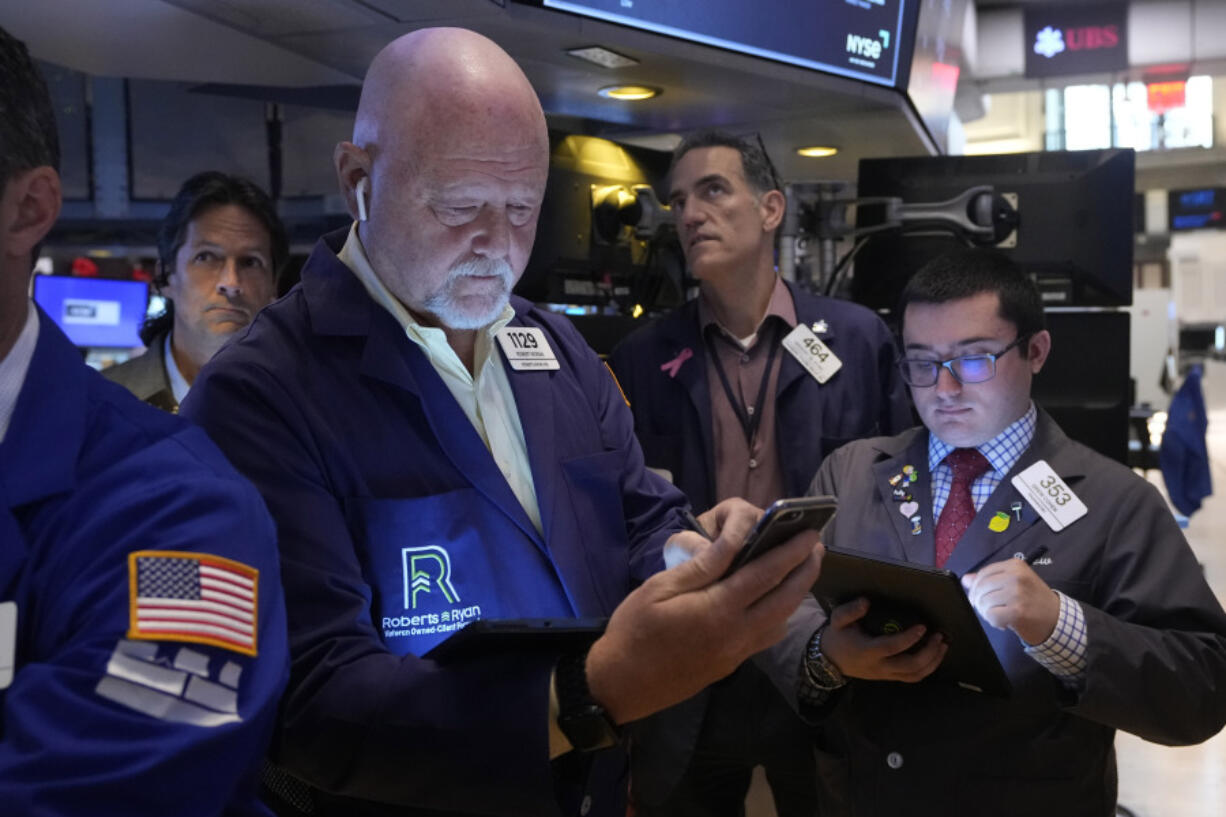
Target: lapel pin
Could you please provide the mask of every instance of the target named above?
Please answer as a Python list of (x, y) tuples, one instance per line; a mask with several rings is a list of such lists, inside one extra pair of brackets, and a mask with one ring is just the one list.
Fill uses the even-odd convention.
[(814, 322), (811, 326), (811, 330), (816, 334), (825, 334), (828, 330), (828, 323), (823, 319)]
[(1009, 526), (1011, 519), (1008, 513), (1001, 511), (997, 511), (989, 521), (988, 526), (991, 531), (998, 533), (1005, 531)]
[(921, 516), (917, 514), (909, 519), (912, 525), (911, 534), (914, 535), (918, 535), (922, 532), (921, 525)]
[(1021, 513), (1023, 506), (1020, 501), (1016, 501), (1011, 504), (1010, 509), (1015, 516), (1018, 521), (1021, 522)]
[(919, 509), (918, 503), (914, 501), (908, 501), (900, 505), (899, 508), (901, 514), (906, 517), (915, 517)]
[(902, 487), (895, 487), (892, 492), (892, 497), (894, 501), (903, 502), (909, 501), (914, 497)]
[(693, 356), (693, 352), (691, 348), (685, 346), (676, 357), (660, 366), (660, 370), (668, 373), (670, 378), (676, 378), (682, 364)]
[(901, 482), (903, 478), (903, 474), (897, 474), (891, 477), (890, 477), (888, 481), (891, 486), (897, 486)]

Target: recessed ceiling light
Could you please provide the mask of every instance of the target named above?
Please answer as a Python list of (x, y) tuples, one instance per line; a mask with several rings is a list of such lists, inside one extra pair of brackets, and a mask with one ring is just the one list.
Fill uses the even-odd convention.
[(639, 64), (638, 60), (626, 56), (599, 46), (590, 46), (581, 48), (567, 49), (566, 53), (570, 55), (610, 69), (627, 67)]
[(600, 88), (598, 92), (603, 97), (620, 100), (643, 100), (652, 98), (660, 94), (660, 90), (652, 87), (639, 85), (617, 85)]
[(834, 147), (824, 146), (809, 146), (805, 147), (797, 148), (796, 152), (801, 156), (811, 158), (820, 158), (832, 156), (838, 153), (838, 149)]

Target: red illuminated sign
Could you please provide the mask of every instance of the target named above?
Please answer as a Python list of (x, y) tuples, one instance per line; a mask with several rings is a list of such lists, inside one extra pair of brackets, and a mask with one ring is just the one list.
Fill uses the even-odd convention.
[(956, 91), (957, 84), (960, 72), (959, 66), (955, 65), (951, 65), (939, 62), (933, 62), (931, 69), (932, 78), (936, 85), (952, 94)]
[(1104, 48), (1113, 48), (1119, 44), (1119, 35), (1117, 26), (1112, 25), (1104, 26), (1090, 26), (1066, 29), (1063, 33), (1065, 42), (1069, 51), (1090, 50)]
[(1151, 82), (1147, 84), (1147, 95), (1148, 109), (1154, 113), (1164, 113), (1170, 110), (1184, 107), (1186, 103), (1186, 81), (1174, 81)]

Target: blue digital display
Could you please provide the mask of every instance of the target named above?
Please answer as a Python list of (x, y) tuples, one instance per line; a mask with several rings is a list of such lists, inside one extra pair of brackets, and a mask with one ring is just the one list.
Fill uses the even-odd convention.
[(1211, 189), (1184, 192), (1179, 195), (1179, 201), (1181, 206), (1192, 208), (1209, 208), (1213, 207), (1215, 198), (1215, 191)]
[(148, 298), (148, 285), (140, 281), (37, 275), (34, 280), (34, 300), (65, 333), (73, 344), (79, 347), (132, 348), (142, 346), (138, 331), (145, 317)]
[(1226, 189), (1218, 187), (1210, 188), (1168, 190), (1168, 225), (1170, 230), (1175, 231), (1206, 229), (1226, 229), (1226, 221), (1223, 217), (1222, 201), (1226, 196)]
[(1181, 230), (1189, 230), (1222, 226), (1222, 213), (1218, 211), (1213, 212), (1176, 215), (1172, 219), (1172, 229)]

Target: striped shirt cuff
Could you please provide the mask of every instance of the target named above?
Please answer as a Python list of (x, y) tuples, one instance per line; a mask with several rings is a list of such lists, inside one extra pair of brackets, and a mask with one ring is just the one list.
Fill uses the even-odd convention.
[(1084, 612), (1078, 602), (1057, 591), (1053, 591), (1060, 599), (1060, 609), (1057, 624), (1050, 637), (1039, 645), (1025, 646), (1025, 652), (1069, 687), (1078, 683), (1086, 671), (1088, 640)]

